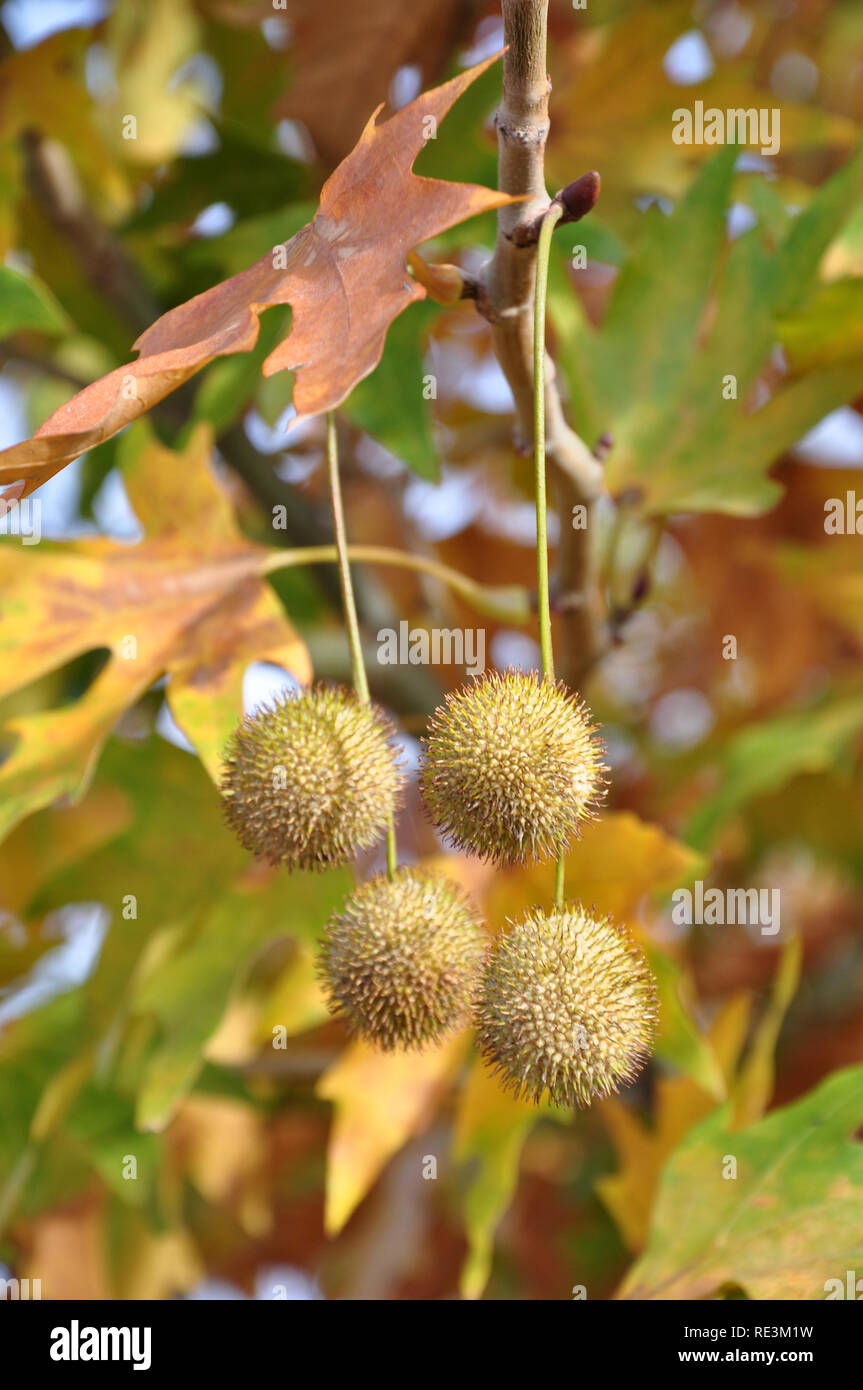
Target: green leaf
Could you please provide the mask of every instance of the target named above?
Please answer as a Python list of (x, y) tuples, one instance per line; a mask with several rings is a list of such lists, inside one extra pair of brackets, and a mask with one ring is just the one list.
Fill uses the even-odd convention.
[(461, 1273), (460, 1286), (464, 1297), (474, 1299), (481, 1296), (491, 1273), (495, 1232), (515, 1193), (522, 1150), (531, 1130), (549, 1109), (518, 1100), (503, 1091), (480, 1058), (476, 1058), (459, 1098), (454, 1143), (454, 1157), (457, 1162), (473, 1167), (462, 1199), (469, 1252)]
[[(671, 217), (652, 208), (645, 214), (642, 241), (620, 272), (601, 329), (591, 328), (560, 265), (553, 275), (549, 308), (557, 328), (559, 362), (569, 378), (576, 426), (591, 446), (606, 431), (614, 440), (605, 470), (613, 495), (629, 495), (651, 513), (715, 510), (746, 516), (766, 510), (777, 501), (781, 488), (766, 475), (773, 462), (824, 416), (860, 393), (863, 366), (853, 353), (846, 319), (820, 323), (822, 338), (814, 360), (802, 362), (799, 374), (783, 380), (766, 402), (753, 409), (753, 391), (779, 339), (781, 326), (815, 287), (821, 258), (863, 192), (863, 145), (838, 174), (823, 186), (782, 235), (774, 209), (757, 200), (760, 222), (728, 245), (725, 230), (737, 152), (730, 146), (704, 167)], [(831, 362), (830, 370), (808, 370)]]
[[(102, 1179), (110, 1190), (125, 1203), (135, 1207), (145, 1206), (150, 1200), (156, 1187), (161, 1154), (161, 1142), (156, 1135), (141, 1133), (135, 1128), (132, 1103), (125, 1097), (90, 1084), (71, 1110), (64, 1128), (64, 1139), (76, 1148), (89, 1165)], [(134, 1177), (123, 1175), (128, 1157), (136, 1159), (137, 1172)]]
[(38, 1145), (30, 1141), (31, 1126), (42, 1096), (72, 1057), (78, 1056), (81, 1046), (81, 1025), (83, 1001), (79, 993), (69, 993), (32, 1014), (7, 1024), (0, 1036), (0, 1112), (4, 1118), (0, 1130), (0, 1233), (14, 1212), (24, 1205), (37, 1204), (44, 1193), (31, 1193), (29, 1183), (37, 1164)]
[(436, 482), (439, 474), (438, 458), (432, 433), (430, 413), (424, 394), (424, 334), (437, 311), (434, 305), (426, 303), (414, 306), (394, 321), (389, 330), (381, 361), (371, 376), (358, 383), (343, 408), (348, 417), (422, 477)]
[[(263, 148), (219, 122), (219, 149), (200, 155), (181, 155), (171, 162), (164, 181), (158, 185), (150, 202), (127, 221), (124, 230), (137, 236), (176, 223), (191, 224), (203, 210), (217, 201), (227, 203), (238, 218), (255, 217), (284, 209), (286, 202), (309, 196), (311, 181), (307, 168), (284, 155)], [(285, 239), (282, 232), (274, 241)]]
[[(136, 1126), (146, 1131), (163, 1129), (193, 1084), (203, 1064), (203, 1048), (216, 1031), (231, 996), (255, 955), (268, 943), (289, 935), (315, 938), (349, 889), (351, 877), (343, 870), (320, 875), (300, 874), (276, 876), (263, 886), (242, 884), (230, 891), (181, 938), (166, 960), (147, 973), (135, 989), (130, 1000), (130, 1012), (150, 1015), (159, 1021), (160, 1039), (148, 1059), (136, 1109)], [(170, 933), (164, 938), (169, 949), (172, 944)]]
[(40, 280), (0, 265), (0, 340), (22, 329), (36, 330), (52, 334), (65, 333), (70, 327), (70, 321), (50, 290)]
[[(725, 1285), (738, 1286), (754, 1299), (823, 1300), (828, 1279), (845, 1280), (847, 1270), (859, 1268), (863, 1259), (863, 1146), (852, 1137), (863, 1121), (863, 1066), (837, 1072), (803, 1099), (736, 1133), (728, 1130), (730, 1106), (715, 1114), (687, 1136), (664, 1171), (647, 1247), (627, 1277), (619, 1296), (636, 1299), (702, 1299), (715, 1297)], [(726, 1177), (731, 1156), (737, 1161), (737, 1177)]]
[(206, 372), (196, 393), (193, 408), (193, 420), (208, 421), (216, 434), (220, 433), (240, 418), (254, 398), (261, 382), (261, 366), (280, 338), (286, 336), (290, 323), (290, 311), (279, 309), (262, 315), (259, 337), (251, 352), (218, 359)]
[(820, 287), (797, 313), (779, 321), (779, 334), (791, 367), (796, 371), (805, 371), (817, 366), (828, 366), (838, 362), (863, 361), (863, 277), (838, 280)]
[(706, 1037), (699, 1031), (692, 1014), (692, 985), (682, 968), (674, 959), (653, 943), (646, 943), (645, 949), (656, 983), (659, 998), (661, 1027), (654, 1048), (655, 1055), (689, 1076), (710, 1095), (720, 1101), (726, 1098), (727, 1090), (721, 1067)]
[(686, 839), (696, 848), (706, 849), (726, 821), (752, 799), (779, 790), (799, 774), (828, 770), (837, 764), (863, 729), (863, 695), (857, 694), (841, 699), (834, 699), (816, 709), (787, 715), (746, 728), (727, 742), (722, 755), (722, 780), (717, 792), (702, 802), (689, 824)]
[(802, 937), (798, 934), (789, 938), (783, 947), (769, 1002), (755, 1032), (745, 1060), (735, 1079), (731, 1097), (734, 1105), (735, 1124), (741, 1124), (759, 1119), (769, 1104), (774, 1088), (776, 1046), (784, 1019), (799, 984), (802, 961)]

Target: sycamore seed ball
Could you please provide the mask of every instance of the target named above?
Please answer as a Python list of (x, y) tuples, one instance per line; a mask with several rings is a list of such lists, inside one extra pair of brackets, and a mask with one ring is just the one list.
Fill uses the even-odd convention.
[(226, 754), (222, 788), (227, 819), (245, 848), (273, 864), (283, 863), (293, 868), (321, 868), (346, 862), (378, 841), (395, 809), (403, 781), (392, 740), (392, 724), (380, 710), (360, 704), (352, 693), (336, 688), (320, 687), (264, 705), (245, 718), (234, 734)]
[(582, 823), (592, 818), (605, 790), (603, 750), (586, 707), (563, 685), (527, 672), (490, 673), (453, 695), (434, 713), (424, 745), (421, 784), (425, 804), (433, 821), (454, 845), (503, 865), (555, 857), (579, 835)]
[(383, 875), (359, 886), (327, 928), (322, 941), (319, 970), (331, 1010), (345, 1016), (352, 1030), (384, 1050), (417, 1048), (434, 1043), (466, 1017), (486, 947), (485, 934), (469, 900), (445, 877), (412, 868), (401, 868), (391, 882)]
[(499, 937), (493, 946), (476, 996), (477, 1040), (489, 1066), (499, 1075), (505, 1089), (536, 1103), (544, 1097), (561, 1106), (588, 1106), (593, 1097), (604, 1098), (635, 1077), (647, 1057), (656, 1030), (657, 1001), (654, 981), (645, 957), (623, 929), (609, 919), (593, 916), (577, 904), (547, 913), (535, 909)]

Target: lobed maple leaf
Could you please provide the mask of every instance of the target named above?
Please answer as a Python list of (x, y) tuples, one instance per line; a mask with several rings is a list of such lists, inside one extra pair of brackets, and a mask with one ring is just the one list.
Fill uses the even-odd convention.
[[(796, 315), (816, 287), (822, 257), (858, 203), (863, 189), (863, 144), (777, 236), (760, 220), (730, 242), (725, 229), (739, 151), (730, 145), (704, 167), (670, 217), (655, 209), (645, 217), (642, 239), (616, 279), (601, 326), (593, 328), (557, 266), (549, 307), (559, 337), (558, 360), (571, 385), (574, 421), (581, 436), (591, 442), (609, 430), (614, 439), (604, 470), (611, 495), (639, 502), (644, 511), (659, 515), (691, 511), (721, 511), (745, 517), (770, 509), (782, 493), (769, 471), (776, 460), (831, 411), (854, 400), (863, 386), (863, 354), (842, 320), (822, 336), (814, 364), (783, 373), (769, 393), (761, 389), (782, 333), (793, 333)], [(824, 368), (834, 350), (838, 364)]]
[(336, 408), (380, 360), (389, 324), (410, 304), (425, 297), (425, 288), (407, 274), (406, 256), (412, 249), (469, 217), (515, 200), (484, 187), (419, 177), (411, 172), (415, 158), (459, 96), (497, 58), (490, 58), (419, 97), (379, 126), (377, 107), (355, 147), (325, 183), (314, 220), (247, 269), (164, 314), (134, 344), (140, 357), (91, 384), (52, 414), (32, 438), (0, 452), (0, 484), (7, 483), (6, 500), (26, 496), (86, 450), (117, 433), (217, 357), (252, 350), (258, 338), (260, 313), (272, 306), (290, 304), (294, 316), (290, 333), (263, 362), (264, 376), (286, 369), (297, 373), (293, 400), (298, 418)]

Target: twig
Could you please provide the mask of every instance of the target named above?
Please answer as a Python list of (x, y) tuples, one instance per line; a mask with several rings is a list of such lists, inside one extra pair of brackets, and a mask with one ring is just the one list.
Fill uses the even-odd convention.
[[(523, 232), (543, 216), (550, 203), (544, 179), (544, 149), (549, 125), (548, 110), (549, 86), (546, 66), (547, 0), (502, 0), (505, 42), (503, 98), (496, 117), (499, 154), (499, 188), (508, 194), (527, 195), (527, 200), (500, 208), (495, 252), (486, 273), (483, 307), (491, 324), (494, 350), (514, 396), (518, 431), (523, 442), (531, 438), (533, 419), (533, 305), (536, 270), (536, 243)], [(579, 685), (603, 644), (594, 613), (597, 591), (598, 556), (594, 504), (602, 487), (602, 469), (596, 457), (566, 422), (551, 359), (546, 357), (545, 382), (546, 451), (553, 478), (561, 527), (557, 561), (557, 584), (563, 641), (560, 651), (562, 671), (571, 684)], [(581, 530), (568, 525), (575, 506), (586, 507), (587, 525)]]
[(18, 344), (4, 344), (0, 349), (0, 367), (8, 364), (12, 368), (19, 366), (36, 370), (70, 386), (76, 391), (80, 391), (90, 384), (89, 380), (69, 370), (49, 357), (30, 350)]
[[(429, 557), (391, 548), (365, 545), (348, 545), (348, 553), (350, 560), (406, 568), (425, 573), (450, 587), (484, 615), (509, 624), (526, 623), (532, 614), (531, 597), (527, 589), (520, 586), (483, 586), (459, 571)], [(337, 561), (338, 553), (334, 545), (307, 547), (273, 553), (263, 566), (263, 571), (268, 573), (284, 568)]]

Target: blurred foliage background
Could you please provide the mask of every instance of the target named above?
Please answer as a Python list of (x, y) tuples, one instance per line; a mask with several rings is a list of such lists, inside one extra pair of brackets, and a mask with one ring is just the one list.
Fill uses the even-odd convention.
[[(468, 1035), (418, 1059), (373, 1054), (327, 1018), (313, 972), (313, 941), (350, 882), (347, 873), (292, 877), (252, 864), (226, 831), (210, 775), (238, 709), (297, 679), (349, 677), (334, 570), (283, 569), (209, 615), (165, 596), (152, 574), (203, 574), (216, 549), (325, 543), (330, 536), (320, 419), (290, 432), (291, 374), (262, 378), (259, 364), (287, 327), (288, 312), (268, 311), (255, 352), (216, 361), (142, 423), (91, 451), (41, 490), (43, 542), (3, 536), (0, 709), (0, 1261), (52, 1297), (569, 1298), (572, 1292), (669, 1296), (822, 1297), (825, 1278), (844, 1277), (848, 1232), (863, 1230), (861, 1153), (863, 1061), (863, 577), (860, 535), (825, 532), (825, 502), (863, 494), (863, 10), (852, 0), (550, 3), (551, 191), (595, 167), (604, 193), (589, 220), (557, 233), (549, 325), (572, 420), (590, 445), (609, 435), (601, 578), (617, 632), (585, 691), (608, 740), (610, 807), (571, 856), (567, 881), (583, 900), (626, 921), (650, 952), (664, 1012), (657, 1055), (635, 1088), (575, 1118), (507, 1101), (474, 1060)], [(9, 1), (0, 7), (0, 433), (13, 444), (84, 384), (128, 360), (131, 342), (158, 314), (249, 264), (311, 219), (324, 178), (352, 147), (379, 100), (393, 108), (501, 45), (498, 6), (468, 1), (163, 0)], [(509, 394), (474, 308), (422, 303), (395, 320), (381, 365), (339, 412), (351, 540), (403, 547), (442, 560), (485, 584), (536, 583), (530, 462), (513, 453)], [(494, 665), (538, 665), (536, 630), (490, 620), (426, 576), (370, 565), (356, 571), (374, 695), (397, 714), (411, 763), (427, 716), (463, 670), (376, 664), (380, 627), (483, 627)], [(494, 186), (497, 65), (464, 96), (418, 161), (418, 172)], [(551, 888), (543, 870), (498, 873), (442, 850), (411, 791), (398, 830), (404, 858), (435, 859), (480, 899), (492, 928)], [(776, 158), (672, 142), (672, 111), (700, 100), (715, 108), (780, 108), (782, 143)], [(701, 878), (712, 886), (779, 888), (782, 930), (673, 924), (670, 893)], [(423, 254), (477, 270), (494, 242), (490, 214), (448, 233)], [(722, 1154), (780, 1173), (753, 1203), (750, 1183), (717, 1185)], [(124, 636), (136, 637), (148, 660), (125, 674), (105, 661)], [(815, 1155), (796, 1142), (813, 1108), (834, 1126)], [(87, 569), (95, 589), (83, 651), (75, 589)], [(728, 1218), (741, 1236), (718, 1249), (715, 1224)], [(721, 396), (726, 374), (738, 377), (739, 409)]]

